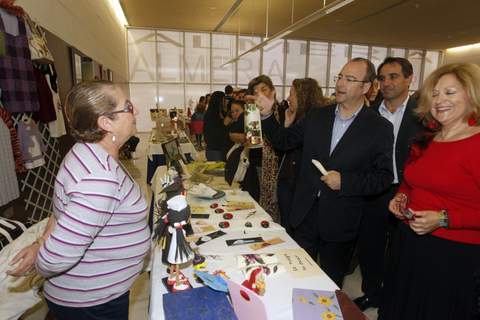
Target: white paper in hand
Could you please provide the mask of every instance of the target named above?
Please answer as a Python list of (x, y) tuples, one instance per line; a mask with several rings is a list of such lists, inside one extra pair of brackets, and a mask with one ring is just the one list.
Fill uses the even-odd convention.
[(324, 167), (318, 160), (314, 159), (311, 160), (312, 162), (315, 166), (323, 175), (327, 175), (328, 173), (326, 169)]

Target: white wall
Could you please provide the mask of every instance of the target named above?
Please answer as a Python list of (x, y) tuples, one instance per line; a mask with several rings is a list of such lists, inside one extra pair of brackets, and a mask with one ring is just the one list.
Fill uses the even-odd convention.
[(109, 0), (17, 0), (16, 4), (22, 6), (29, 14), (34, 19), (43, 27), (52, 33), (90, 57), (100, 63), (106, 68), (113, 70), (118, 75), (118, 79), (128, 80), (127, 51), (125, 29), (117, 19), (113, 10), (110, 5)]
[(480, 65), (480, 46), (475, 46), (470, 48), (459, 51), (446, 50), (443, 62), (445, 64), (459, 62), (468, 62), (475, 63)]

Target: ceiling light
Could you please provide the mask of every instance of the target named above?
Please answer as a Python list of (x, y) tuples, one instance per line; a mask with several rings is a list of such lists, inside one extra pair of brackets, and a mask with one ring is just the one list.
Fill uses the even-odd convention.
[(466, 45), (457, 47), (449, 48), (448, 47), (447, 52), (456, 52), (467, 51), (476, 49), (480, 49), (480, 43), (476, 43), (474, 44)]
[(242, 57), (249, 53), (264, 47), (269, 43), (282, 38), (293, 32), (298, 30), (319, 19), (351, 3), (356, 0), (336, 0), (330, 4), (320, 9), (301, 19), (280, 31), (271, 37), (265, 38), (263, 42), (256, 46), (255, 46), (239, 55), (235, 58), (227, 62), (219, 67), (223, 67), (238, 60)]
[(122, 26), (128, 26), (129, 24), (119, 0), (109, 0), (109, 2), (111, 6), (114, 11), (118, 21), (119, 21)]

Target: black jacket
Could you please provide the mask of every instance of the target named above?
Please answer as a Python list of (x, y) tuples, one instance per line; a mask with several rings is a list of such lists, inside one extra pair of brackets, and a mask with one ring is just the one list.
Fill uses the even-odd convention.
[[(321, 108), (312, 108), (306, 116), (306, 120), (287, 128), (282, 128), (273, 117), (263, 120), (262, 125), (263, 131), (276, 147), (286, 150), (303, 145), (302, 162), (296, 188), (292, 211), (290, 217), (290, 223), (294, 228), (300, 225), (316, 201), (318, 201), (319, 232), (323, 239), (329, 241), (348, 241), (356, 237), (364, 203), (367, 195), (380, 193), (390, 185), (393, 179), (392, 164), (393, 132), (391, 123), (366, 107), (362, 108), (331, 154), (330, 147), (335, 115), (336, 104)], [(341, 173), (341, 191), (332, 190), (320, 180), (321, 174), (310, 161), (317, 158), (328, 170), (335, 170)]]

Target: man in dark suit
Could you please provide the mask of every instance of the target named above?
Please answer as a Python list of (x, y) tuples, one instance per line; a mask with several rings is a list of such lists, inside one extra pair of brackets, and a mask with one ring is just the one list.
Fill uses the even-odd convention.
[(421, 123), (412, 111), (416, 106), (416, 101), (409, 97), (409, 87), (412, 81), (413, 71), (412, 65), (407, 59), (396, 57), (387, 57), (378, 68), (378, 78), (383, 99), (380, 104), (371, 107), (383, 117), (392, 123), (394, 136), (394, 146), (393, 159), (394, 179), (389, 188), (379, 195), (371, 197), (365, 207), (358, 240), (358, 250), (362, 279), (362, 288), (364, 295), (354, 300), (362, 311), (372, 307), (378, 307), (382, 297), (382, 285), (384, 276), (385, 262), (388, 235), (394, 229), (396, 221), (388, 210), (388, 203), (396, 193), (403, 176), (403, 170), (405, 162), (408, 157), (411, 141), (422, 128)]
[[(364, 106), (364, 95), (368, 91), (375, 76), (375, 69), (371, 62), (362, 58), (355, 58), (346, 64), (336, 78), (336, 94), (337, 104), (321, 108), (312, 108), (303, 120), (288, 128), (282, 128), (270, 114), (273, 102), (262, 96), (256, 96), (256, 102), (261, 108), (263, 131), (274, 145), (282, 149), (287, 149), (303, 145), (302, 163), (295, 193), (290, 223), (293, 228), (294, 240), (316, 260), (320, 255), (320, 266), (338, 286), (342, 286), (344, 276), (347, 270), (360, 222), (365, 196), (382, 192), (391, 184), (393, 178), (392, 167), (392, 155), (393, 137), (391, 124), (374, 112)], [(311, 163), (312, 158), (320, 161), (328, 171), (325, 176)], [(287, 108), (286, 117), (290, 116)]]

